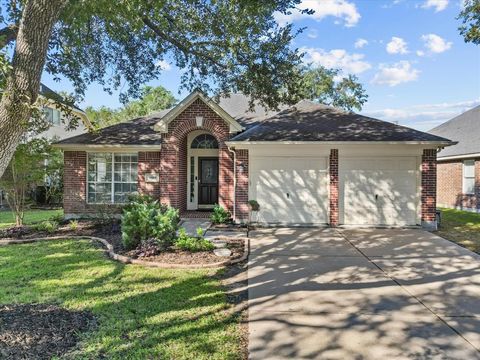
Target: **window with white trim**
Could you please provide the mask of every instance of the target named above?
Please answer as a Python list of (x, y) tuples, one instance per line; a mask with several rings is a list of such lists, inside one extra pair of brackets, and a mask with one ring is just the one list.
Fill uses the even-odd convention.
[(57, 126), (61, 125), (61, 113), (59, 110), (52, 108), (45, 107), (43, 110), (46, 120), (51, 124)]
[(87, 199), (88, 203), (125, 203), (129, 194), (137, 191), (138, 158), (137, 154), (111, 153), (88, 153), (88, 164), (87, 177), (88, 181), (87, 188)]
[(463, 163), (463, 193), (466, 194), (474, 194), (475, 192), (475, 160), (465, 160)]

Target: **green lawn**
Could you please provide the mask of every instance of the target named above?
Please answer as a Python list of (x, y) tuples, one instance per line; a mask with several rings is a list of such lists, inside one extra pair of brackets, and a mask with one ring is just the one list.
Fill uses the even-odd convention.
[(442, 208), (442, 219), (441, 226), (437, 233), (443, 237), (459, 244), (471, 250), (480, 254), (480, 214), (452, 209)]
[(107, 259), (99, 248), (87, 240), (71, 241), (56, 241), (0, 247), (0, 303), (56, 303), (71, 309), (91, 310), (96, 316), (99, 324), (97, 330), (82, 335), (81, 348), (74, 358), (144, 359), (236, 359), (241, 357), (239, 321), (238, 317), (227, 312), (226, 296), (212, 270), (168, 270), (149, 268), (133, 265), (125, 265)]
[[(25, 212), (24, 221), (25, 224), (29, 224), (42, 221), (47, 220), (51, 217), (57, 215), (63, 215), (63, 209), (49, 210), (40, 210), (37, 209), (33, 210), (29, 210)], [(0, 211), (0, 229), (10, 227), (15, 225), (15, 219), (13, 213), (10, 211)]]

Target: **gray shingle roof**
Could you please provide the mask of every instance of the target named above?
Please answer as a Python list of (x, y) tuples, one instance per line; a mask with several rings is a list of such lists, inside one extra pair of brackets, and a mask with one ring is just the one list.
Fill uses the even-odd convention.
[(448, 142), (448, 139), (440, 137), (384, 121), (340, 110), (332, 107), (319, 104), (309, 101), (302, 101), (297, 104), (274, 115), (266, 118), (257, 125), (234, 137), (231, 141), (407, 141)]
[(458, 141), (458, 144), (445, 148), (438, 153), (438, 158), (450, 156), (457, 156), (480, 153), (480, 105), (450, 120), (429, 131), (429, 133), (439, 136), (446, 137), (454, 141)]
[[(302, 101), (292, 107), (282, 106), (279, 111), (268, 111), (256, 104), (253, 111), (249, 111), (248, 98), (241, 94), (233, 94), (228, 98), (221, 98), (218, 104), (247, 130), (239, 134), (233, 136), (232, 141), (420, 141), (445, 142), (447, 139), (387, 122), (352, 113), (345, 112), (335, 108), (308, 101)], [(57, 144), (135, 145), (161, 145), (161, 134), (151, 128), (171, 109), (167, 109), (160, 112), (102, 129), (95, 133), (88, 133), (62, 140)]]

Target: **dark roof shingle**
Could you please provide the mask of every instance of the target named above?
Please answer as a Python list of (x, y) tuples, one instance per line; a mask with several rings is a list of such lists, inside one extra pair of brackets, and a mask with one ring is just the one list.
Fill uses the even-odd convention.
[(296, 105), (268, 117), (257, 125), (234, 137), (231, 141), (415, 141), (438, 142), (449, 142), (447, 139), (384, 121), (341, 110), (309, 101), (301, 101)]
[(480, 106), (477, 106), (444, 123), (429, 131), (431, 134), (448, 138), (458, 142), (456, 145), (448, 147), (440, 151), (437, 157), (439, 158), (451, 156), (457, 156), (480, 153)]

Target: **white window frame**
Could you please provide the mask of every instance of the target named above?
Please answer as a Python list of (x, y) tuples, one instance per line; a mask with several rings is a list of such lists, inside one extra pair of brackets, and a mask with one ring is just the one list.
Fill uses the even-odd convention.
[[(475, 171), (475, 160), (464, 160), (462, 166), (462, 191), (464, 194), (471, 195), (475, 194), (475, 180), (476, 176)], [(469, 179), (473, 179), (473, 191), (467, 191), (466, 180)], [(468, 166), (472, 166), (473, 168), (473, 175), (467, 177), (466, 174), (466, 167)]]
[[(124, 152), (100, 152), (88, 152), (86, 162), (86, 203), (94, 205), (105, 204), (105, 202), (90, 202), (89, 199), (89, 159), (91, 155), (101, 154), (110, 155), (112, 167), (110, 183), (111, 189), (110, 202), (106, 204), (125, 204), (125, 202), (115, 202), (115, 155), (122, 155), (137, 156), (137, 192), (138, 190), (138, 153), (129, 152), (122, 153)], [(122, 183), (121, 181), (116, 183)]]

